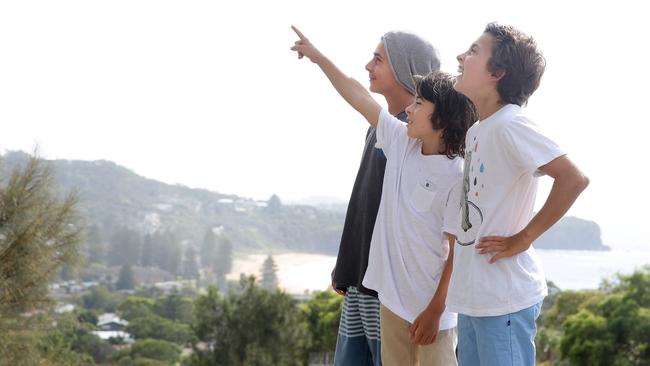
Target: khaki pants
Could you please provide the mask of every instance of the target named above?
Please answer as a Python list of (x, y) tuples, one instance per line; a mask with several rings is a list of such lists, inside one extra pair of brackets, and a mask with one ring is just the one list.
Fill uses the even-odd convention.
[(455, 328), (440, 331), (434, 343), (425, 346), (413, 344), (408, 334), (408, 330), (410, 323), (399, 317), (381, 304), (380, 313), (381, 343), (381, 352), (382, 364), (385, 366), (457, 366), (455, 351), (457, 344), (457, 329)]

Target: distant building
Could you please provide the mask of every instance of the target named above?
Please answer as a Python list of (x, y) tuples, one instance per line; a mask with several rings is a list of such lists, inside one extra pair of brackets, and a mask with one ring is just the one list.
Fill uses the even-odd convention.
[(112, 313), (106, 313), (101, 315), (100, 314), (97, 325), (100, 331), (123, 331), (126, 326), (128, 325), (128, 321), (122, 319)]
[(105, 313), (100, 315), (98, 321), (97, 326), (100, 330), (91, 332), (103, 340), (108, 341), (112, 339), (121, 339), (122, 342), (127, 343), (131, 343), (134, 341), (130, 334), (124, 331), (125, 327), (128, 325), (128, 321), (120, 318), (115, 313)]
[(75, 280), (68, 281), (64, 281), (59, 283), (51, 284), (49, 287), (55, 294), (60, 295), (65, 295), (76, 294), (80, 293), (85, 290), (89, 289), (98, 285), (99, 284), (97, 281), (93, 281), (79, 282)]

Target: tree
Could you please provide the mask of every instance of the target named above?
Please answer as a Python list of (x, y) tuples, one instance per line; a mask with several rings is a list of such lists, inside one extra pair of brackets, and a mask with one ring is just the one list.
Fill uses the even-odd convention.
[[(77, 366), (82, 366), (94, 365), (93, 358), (86, 351), (79, 348), (79, 343), (73, 339), (88, 333), (83, 326), (72, 319), (68, 320), (59, 317), (53, 318), (47, 315), (35, 315), (26, 319), (18, 318), (12, 318), (2, 319), (3, 323), (0, 333), (0, 365), (6, 365), (29, 366), (33, 365), (54, 366), (62, 365)], [(72, 322), (76, 323), (72, 331), (67, 324)]]
[(154, 250), (153, 254), (154, 262), (158, 267), (175, 275), (178, 273), (181, 257), (181, 249), (177, 239), (173, 232), (169, 231), (162, 232), (156, 232), (154, 236)]
[(143, 238), (143, 242), (142, 253), (140, 262), (143, 267), (151, 267), (154, 263), (154, 245), (153, 238), (151, 234), (147, 233)]
[(218, 286), (223, 289), (225, 286), (225, 278), (227, 274), (231, 272), (232, 266), (232, 261), (233, 249), (231, 241), (226, 237), (221, 237), (217, 250), (216, 258), (216, 262), (214, 268), (216, 278)]
[[(173, 343), (161, 340), (148, 339), (138, 340), (128, 349), (121, 350), (113, 359), (121, 366), (150, 365), (172, 365), (179, 361), (181, 350), (179, 346)], [(150, 361), (160, 361), (159, 363)]]
[(193, 335), (192, 331), (189, 325), (169, 320), (154, 314), (150, 314), (143, 317), (137, 318), (131, 321), (126, 328), (126, 332), (132, 335), (137, 339), (143, 339), (147, 338), (163, 340), (182, 345), (186, 344), (192, 339)]
[(114, 311), (117, 305), (118, 301), (108, 290), (105, 286), (96, 286), (91, 288), (89, 293), (83, 296), (82, 301), (84, 308), (110, 312)]
[(136, 231), (124, 226), (118, 226), (114, 230), (110, 240), (110, 247), (108, 255), (108, 261), (109, 265), (120, 266), (125, 264), (134, 265), (138, 264), (140, 262), (140, 258), (142, 246), (142, 242), (140, 236)]
[(330, 290), (315, 292), (308, 302), (300, 306), (301, 320), (309, 333), (309, 342), (306, 351), (308, 355), (322, 353), (334, 352), (336, 346), (337, 336), (342, 309), (343, 301), (342, 297)]
[(88, 263), (104, 263), (106, 249), (103, 243), (103, 237), (101, 229), (98, 225), (92, 225), (88, 230), (86, 238), (86, 248), (87, 254), (86, 256)]
[[(290, 296), (280, 291), (269, 292), (257, 286), (253, 277), (241, 279), (239, 290), (224, 298), (214, 287), (209, 288), (207, 294), (199, 297), (195, 303), (197, 320), (194, 327), (197, 340), (193, 346), (194, 352), (189, 362), (192, 366), (223, 365), (279, 365), (284, 366), (305, 364), (306, 360), (301, 350), (306, 334), (299, 321), (299, 317), (295, 302)], [(210, 344), (209, 348), (197, 346), (199, 342)]]
[(73, 192), (62, 199), (58, 198), (51, 174), (45, 162), (32, 156), (24, 168), (16, 168), (6, 183), (0, 183), (0, 319), (7, 315), (38, 308), (48, 299), (47, 283), (62, 265), (74, 263), (79, 255), (79, 246), (82, 228), (79, 223), (77, 212), (77, 197)]
[(216, 237), (214, 233), (212, 227), (206, 230), (204, 235), (200, 250), (201, 264), (203, 268), (208, 268), (213, 270), (216, 262), (217, 254), (217, 246)]
[(275, 194), (273, 194), (269, 199), (267, 202), (267, 208), (269, 212), (274, 213), (279, 213), (282, 208), (282, 203), (279, 197)]
[(175, 289), (171, 294), (156, 300), (153, 307), (155, 314), (172, 321), (176, 321), (188, 324), (191, 324), (193, 317), (192, 313), (193, 309), (193, 305), (192, 300), (179, 294)]
[(631, 275), (619, 275), (618, 278), (619, 282), (617, 287), (615, 288), (615, 292), (621, 293), (625, 294), (625, 299), (629, 299), (634, 301), (641, 306), (646, 307), (650, 307), (650, 265), (647, 265), (642, 268), (633, 272)]
[(154, 313), (153, 312), (155, 301), (156, 300), (137, 296), (129, 296), (127, 299), (118, 305), (118, 310), (121, 317), (122, 318), (128, 321), (147, 316)]
[(131, 290), (135, 288), (135, 279), (132, 267), (128, 264), (125, 264), (120, 268), (119, 277), (115, 287), (119, 290)]
[(558, 294), (551, 309), (543, 316), (543, 322), (545, 325), (552, 326), (557, 328), (561, 327), (568, 317), (577, 313), (581, 310), (586, 308), (591, 311), (595, 311), (597, 303), (603, 299), (606, 295), (596, 291), (590, 290), (584, 290), (582, 291), (564, 291)]
[(71, 351), (61, 338), (49, 336), (56, 330), (52, 325), (52, 318), (34, 311), (28, 316), (16, 316), (35, 310), (43, 310), (50, 302), (48, 284), (62, 266), (77, 263), (82, 230), (77, 213), (77, 196), (73, 193), (63, 196), (59, 196), (50, 171), (46, 163), (37, 157), (28, 157), (23, 165), (14, 168), (13, 172), (2, 176), (10, 179), (0, 181), (0, 362), (4, 365), (93, 365), (91, 357)]
[(613, 365), (613, 359), (615, 355), (614, 344), (612, 335), (608, 332), (606, 319), (600, 316), (595, 315), (586, 310), (582, 310), (576, 314), (570, 316), (565, 325), (565, 334), (561, 342), (561, 351), (565, 358), (569, 358), (573, 365)]
[[(49, 333), (49, 339), (55, 340), (76, 353), (83, 354), (91, 356), (94, 362), (101, 364), (106, 363), (111, 355), (115, 352), (110, 344), (101, 340), (91, 332), (95, 328), (93, 324), (86, 323), (81, 321), (72, 314), (66, 314), (58, 316), (54, 319), (56, 325)], [(65, 365), (67, 363), (60, 363)]]
[(272, 255), (268, 255), (268, 256), (264, 262), (261, 271), (261, 287), (269, 291), (274, 291), (278, 289), (277, 267), (273, 259)]
[(190, 244), (186, 249), (184, 258), (183, 263), (183, 274), (184, 278), (189, 279), (194, 279), (198, 280), (199, 276), (199, 270), (195, 248)]
[(92, 310), (81, 310), (76, 313), (77, 315), (77, 320), (81, 323), (87, 323), (93, 326), (96, 326), (98, 322), (98, 316), (96, 312)]
[(555, 361), (558, 354), (563, 361), (577, 366), (584, 365), (648, 365), (650, 360), (650, 295), (650, 268), (645, 268), (630, 275), (618, 275), (618, 281), (606, 282), (599, 291), (562, 292), (558, 295), (552, 307), (542, 318), (537, 343), (540, 347), (539, 361)]
[(69, 281), (74, 279), (77, 273), (76, 272), (77, 268), (77, 264), (73, 264), (63, 264), (58, 273), (59, 274), (59, 278), (64, 281)]

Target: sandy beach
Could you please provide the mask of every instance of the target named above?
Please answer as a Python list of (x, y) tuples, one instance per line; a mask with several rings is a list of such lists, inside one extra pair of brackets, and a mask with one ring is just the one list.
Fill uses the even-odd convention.
[[(283, 254), (272, 255), (278, 269), (277, 273), (280, 287), (287, 292), (293, 294), (301, 294), (306, 291), (323, 290), (329, 287), (331, 273), (336, 261), (336, 257), (327, 255), (296, 253), (287, 253)], [(233, 260), (233, 270), (226, 278), (237, 281), (241, 273), (248, 275), (254, 275), (259, 279), (261, 270), (263, 263), (267, 256), (263, 254), (256, 254)]]

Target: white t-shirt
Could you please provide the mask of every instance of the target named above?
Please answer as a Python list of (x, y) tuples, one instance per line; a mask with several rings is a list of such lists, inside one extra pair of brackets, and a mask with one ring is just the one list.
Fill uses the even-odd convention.
[[(462, 171), (462, 158), (450, 159), (443, 155), (422, 155), (422, 142), (408, 137), (406, 125), (382, 109), (377, 126), (377, 141), (387, 158), (381, 201), (371, 241), (368, 266), (362, 285), (378, 292), (379, 301), (394, 313), (410, 323), (426, 308), (435, 294), (449, 251), (449, 244), (445, 232), (452, 233), (459, 225), (458, 204), (446, 206), (453, 185), (459, 187)], [(440, 320), (440, 330), (456, 327), (456, 314), (445, 311)]]
[(515, 312), (531, 306), (543, 300), (547, 293), (546, 281), (539, 258), (532, 246), (526, 251), (515, 256), (501, 259), (493, 264), (488, 263), (493, 254), (479, 254), (475, 246), (482, 236), (511, 236), (522, 230), (532, 219), (539, 173), (538, 168), (565, 154), (554, 142), (543, 135), (535, 124), (522, 114), (522, 108), (513, 104), (505, 106), (488, 118), (473, 125), (467, 133), (464, 175), (459, 205), (461, 213), (461, 227), (458, 231), (454, 254), (454, 266), (446, 306), (451, 310), (468, 316), (497, 316)]

